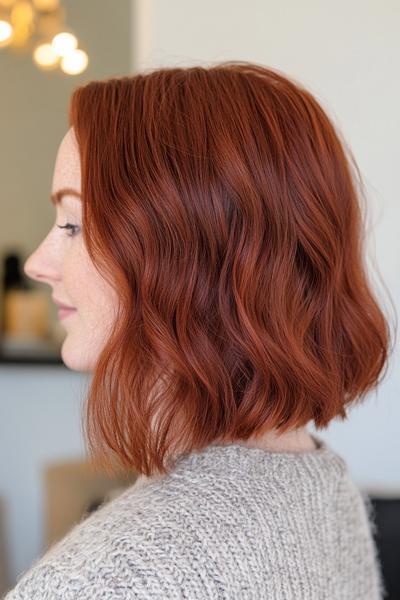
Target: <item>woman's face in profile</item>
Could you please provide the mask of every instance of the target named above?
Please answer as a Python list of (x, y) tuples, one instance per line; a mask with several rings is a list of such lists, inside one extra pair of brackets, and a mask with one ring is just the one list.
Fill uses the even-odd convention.
[[(61, 349), (62, 361), (71, 369), (83, 372), (92, 371), (115, 317), (117, 305), (116, 292), (97, 272), (84, 246), (81, 229), (82, 221), (81, 199), (70, 192), (65, 194), (55, 208), (56, 216), (54, 225), (40, 245), (29, 257), (25, 263), (24, 270), (27, 276), (33, 279), (50, 285), (52, 289), (52, 298), (74, 309), (63, 318), (61, 322), (67, 333)], [(57, 155), (52, 184), (52, 195), (64, 189), (73, 190), (79, 195), (81, 191), (81, 170), (79, 152), (74, 132), (71, 127), (61, 142)], [(75, 227), (59, 229), (67, 224)]]

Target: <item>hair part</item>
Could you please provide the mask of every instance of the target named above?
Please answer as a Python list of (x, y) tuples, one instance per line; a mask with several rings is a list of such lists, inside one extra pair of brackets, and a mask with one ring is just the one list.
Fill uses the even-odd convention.
[(238, 60), (208, 67), (162, 68), (124, 77), (91, 82), (74, 90), (68, 115), (78, 141), (82, 172), (83, 234), (88, 253), (99, 272), (119, 291), (119, 315), (96, 365), (86, 399), (84, 431), (92, 456), (111, 471), (113, 458), (142, 474), (165, 473), (173, 466), (172, 457), (216, 443), (247, 439), (275, 428), (279, 433), (314, 422), (317, 429), (326, 428), (333, 418), (347, 419), (346, 408), (362, 399), (379, 383), (389, 356), (390, 328), (369, 284), (363, 250), (362, 180), (353, 156), (319, 103), (309, 91), (277, 70)]

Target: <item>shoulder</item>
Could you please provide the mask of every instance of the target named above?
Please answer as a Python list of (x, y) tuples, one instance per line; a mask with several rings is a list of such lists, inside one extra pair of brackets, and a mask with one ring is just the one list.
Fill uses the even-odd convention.
[(150, 483), (135, 485), (76, 525), (64, 538), (54, 545), (21, 576), (15, 588), (6, 596), (6, 600), (54, 600), (125, 599), (170, 598), (181, 597), (182, 589), (192, 589), (194, 578), (201, 582), (196, 574), (202, 563), (202, 558), (209, 564), (212, 559), (207, 552), (206, 544), (197, 535), (197, 526), (192, 525), (195, 498), (201, 503), (200, 497), (205, 497), (207, 486), (203, 486), (203, 493), (198, 488), (193, 495), (193, 489), (183, 493), (181, 481), (167, 477)]
[[(182, 459), (170, 475), (138, 481), (120, 496), (102, 507), (74, 528), (65, 538), (55, 545), (21, 577), (16, 587), (4, 600), (71, 600), (108, 599), (167, 599), (189, 597), (193, 600), (219, 597), (223, 591), (230, 597), (246, 597), (249, 588), (256, 585), (266, 590), (281, 576), (274, 547), (289, 551), (295, 543), (288, 519), (297, 521), (300, 542), (315, 529), (316, 523), (326, 526), (328, 507), (336, 503), (338, 481), (343, 479), (344, 463), (322, 453), (311, 459), (302, 458), (295, 462), (279, 455), (270, 455), (261, 450), (233, 446), (229, 448), (217, 448)], [(319, 500), (310, 502), (310, 488)], [(320, 506), (322, 510), (316, 515), (314, 508)], [(317, 476), (314, 470), (321, 463)], [(346, 484), (342, 491), (346, 498)], [(313, 463), (302, 465), (305, 460)]]

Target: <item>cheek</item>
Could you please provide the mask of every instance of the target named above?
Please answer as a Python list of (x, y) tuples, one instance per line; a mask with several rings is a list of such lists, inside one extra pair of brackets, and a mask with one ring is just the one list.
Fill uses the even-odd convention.
[(118, 299), (116, 291), (110, 285), (98, 272), (91, 261), (85, 249), (81, 247), (78, 252), (70, 262), (68, 266), (68, 289), (70, 292), (70, 300), (74, 300), (80, 316), (86, 323), (103, 330), (105, 325), (115, 318), (118, 304)]
[(116, 316), (118, 301), (116, 293), (103, 278), (97, 277), (87, 278), (84, 288), (81, 293), (82, 307), (89, 321), (103, 330)]

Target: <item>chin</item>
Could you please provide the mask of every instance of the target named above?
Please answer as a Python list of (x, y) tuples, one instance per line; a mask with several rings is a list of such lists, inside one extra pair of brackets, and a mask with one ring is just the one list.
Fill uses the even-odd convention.
[(94, 368), (93, 361), (88, 359), (87, 355), (85, 356), (75, 348), (69, 348), (70, 344), (66, 343), (67, 339), (62, 346), (61, 351), (61, 358), (66, 367), (71, 370), (83, 373), (88, 373), (92, 372)]

